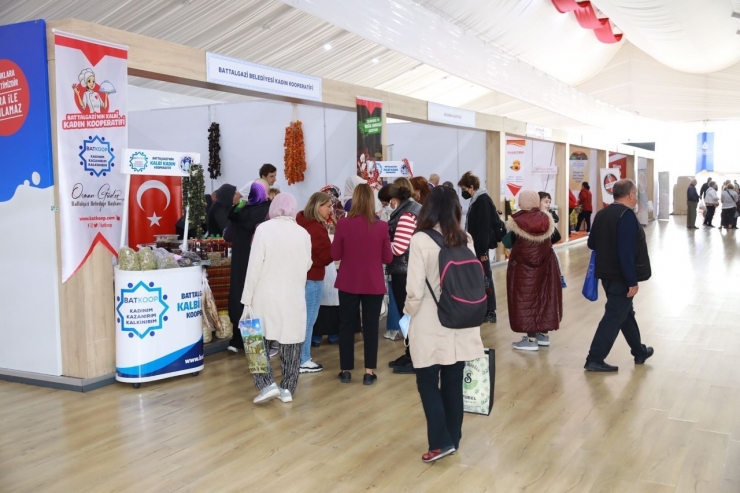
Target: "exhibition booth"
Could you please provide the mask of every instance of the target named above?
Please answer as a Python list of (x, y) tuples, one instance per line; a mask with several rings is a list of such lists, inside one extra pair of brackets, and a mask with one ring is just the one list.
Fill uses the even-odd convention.
[[(127, 235), (129, 247), (138, 245), (130, 235), (139, 230), (146, 244), (156, 241), (153, 236), (176, 233), (171, 225), (187, 213), (180, 176), (150, 177), (136, 171), (128, 191), (123, 168), (134, 165), (134, 158), (122, 159), (125, 148), (197, 154), (206, 193), (228, 183), (240, 188), (256, 178), (262, 163), (272, 163), (279, 169), (275, 186), (296, 196), (299, 206), (328, 183), (343, 189), (346, 178), (359, 174), (377, 189), (382, 177), (405, 173), (428, 177), (433, 173), (455, 184), (466, 170), (479, 176), (500, 211), (516, 211), (518, 191), (529, 188), (550, 193), (557, 211), (568, 210), (568, 194), (583, 182), (604, 183), (612, 156), (625, 156), (619, 171), (638, 181), (646, 204), (655, 201), (653, 153), (611, 142), (595, 141), (497, 116), (453, 108), (373, 89), (230, 59), (200, 50), (75, 20), (46, 23), (42, 21), (0, 27), (30, 41), (22, 48), (3, 48), (2, 56), (16, 65), (15, 78), (31, 88), (30, 112), (12, 135), (17, 150), (36, 142), (33, 164), (21, 163), (11, 176), (2, 176), (0, 207), (4, 225), (16, 231), (19, 224), (36, 223), (27, 242), (34, 261), (30, 280), (6, 242), (0, 258), (2, 269), (22, 281), (3, 290), (4, 306), (18, 308), (3, 328), (5, 344), (0, 349), (0, 378), (85, 391), (119, 380), (135, 384), (149, 380), (145, 361), (121, 355), (143, 351), (140, 345), (161, 339), (175, 319), (192, 334), (165, 356), (189, 361), (185, 367), (172, 366), (172, 375), (194, 373), (203, 369), (203, 341), (192, 341), (195, 323), (202, 323), (197, 312), (204, 300), (181, 298), (200, 291), (203, 265), (148, 273), (113, 269), (122, 234)], [(246, 102), (127, 112), (128, 75), (241, 94), (255, 99)], [(178, 291), (184, 318), (170, 317), (178, 311), (174, 300), (156, 299), (158, 317), (169, 317), (161, 330), (126, 331), (119, 312), (125, 290), (151, 291), (169, 285), (169, 275), (187, 276)], [(599, 187), (594, 187), (594, 212), (608, 202)], [(15, 335), (6, 327), (34, 327), (26, 337)], [(130, 198), (131, 226), (124, 227), (126, 196)], [(180, 237), (181, 248), (167, 248), (176, 255), (191, 249)], [(223, 284), (211, 287), (217, 304)], [(561, 234), (567, 243), (569, 230), (561, 224)], [(200, 259), (206, 261), (226, 258), (225, 254)], [(293, 164), (294, 154), (306, 157)], [(137, 348), (121, 349), (136, 342)]]

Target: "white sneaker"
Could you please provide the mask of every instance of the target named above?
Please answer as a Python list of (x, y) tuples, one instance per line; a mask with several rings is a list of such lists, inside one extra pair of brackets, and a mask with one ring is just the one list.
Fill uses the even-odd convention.
[(545, 333), (536, 333), (536, 340), (538, 345), (541, 346), (549, 346), (550, 344), (549, 336)]
[(538, 341), (530, 341), (528, 336), (523, 336), (522, 340), (514, 343), (512, 343), (512, 347), (517, 350), (538, 351)]
[(300, 366), (299, 373), (315, 373), (319, 372), (323, 370), (323, 366), (314, 362), (311, 358), (308, 361)]
[(233, 353), (237, 353), (239, 352), (238, 348), (237, 348), (233, 346), (229, 346), (228, 345), (227, 350), (233, 352)]
[(384, 338), (394, 341), (401, 339), (403, 337), (400, 335), (400, 331), (386, 331), (384, 334)]
[(292, 396), (291, 392), (287, 389), (282, 389), (281, 387), (280, 391), (279, 398), (281, 402), (286, 403), (292, 402)]
[(264, 403), (275, 398), (280, 396), (280, 390), (277, 385), (274, 383), (267, 387), (263, 388), (260, 392), (258, 396), (254, 398), (253, 402), (257, 404)]

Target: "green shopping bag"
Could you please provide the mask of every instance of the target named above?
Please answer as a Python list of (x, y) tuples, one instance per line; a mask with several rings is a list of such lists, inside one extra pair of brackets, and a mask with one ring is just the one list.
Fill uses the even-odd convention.
[(239, 329), (244, 343), (245, 353), (251, 373), (268, 373), (269, 369), (269, 364), (265, 342), (263, 329), (259, 318), (255, 318), (250, 308), (249, 319), (239, 321)]
[(471, 361), (467, 361), (463, 373), (463, 394), (464, 412), (486, 415), (490, 415), (494, 399), (495, 369), (495, 349), (485, 349), (486, 356)]

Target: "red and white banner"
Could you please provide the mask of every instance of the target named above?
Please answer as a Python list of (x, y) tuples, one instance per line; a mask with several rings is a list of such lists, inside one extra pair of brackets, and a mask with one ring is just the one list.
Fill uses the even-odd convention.
[(62, 254), (62, 282), (66, 282), (84, 263), (99, 241), (116, 255), (114, 246), (121, 236), (121, 217), (123, 212), (125, 176), (119, 170), (124, 149), (127, 145), (127, 48), (59, 32), (55, 32), (56, 113)]
[(609, 168), (618, 168), (618, 175), (619, 179), (625, 179), (627, 176), (627, 156), (619, 153), (609, 152)]
[(176, 223), (183, 214), (182, 199), (182, 178), (170, 176), (157, 176), (135, 175), (131, 177), (129, 208), (128, 239), (128, 245), (134, 247), (141, 244), (154, 242), (156, 234), (176, 234)]

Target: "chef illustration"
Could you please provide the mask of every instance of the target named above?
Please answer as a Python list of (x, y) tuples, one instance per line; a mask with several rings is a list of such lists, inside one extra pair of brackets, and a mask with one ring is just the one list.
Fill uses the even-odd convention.
[(72, 88), (76, 96), (78, 106), (83, 112), (86, 110), (90, 113), (99, 113), (107, 111), (109, 106), (109, 95), (116, 92), (112, 84), (106, 80), (101, 85), (97, 86), (95, 73), (89, 68), (84, 68), (78, 76), (79, 84), (73, 84)]

